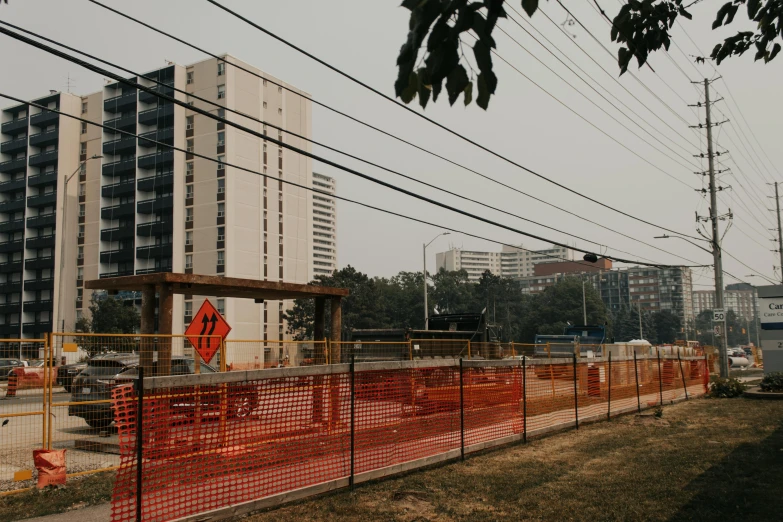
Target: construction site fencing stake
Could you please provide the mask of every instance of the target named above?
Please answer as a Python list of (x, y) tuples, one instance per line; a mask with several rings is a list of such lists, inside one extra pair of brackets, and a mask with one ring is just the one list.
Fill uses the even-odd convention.
[(682, 363), (679, 351), (679, 349), (677, 354), (678, 362), (678, 363), (680, 371), (683, 384), (683, 387), (685, 395), (685, 399), (687, 400), (689, 399), (688, 394), (686, 382), (684, 374), (682, 367)]
[(527, 412), (526, 389), (526, 356), (523, 354), (522, 363), (523, 395), (523, 442), (526, 443), (527, 441)]
[(608, 401), (607, 420), (611, 420), (611, 380), (612, 374), (611, 369), (612, 355), (610, 351), (608, 354), (608, 378), (607, 376), (608, 384)]
[(659, 390), (660, 396), (660, 405), (663, 405), (663, 377), (661, 369), (660, 353), (660, 349), (656, 347), (657, 360), (658, 370)]
[(465, 457), (464, 449), (465, 449), (464, 417), (464, 395), (463, 372), (463, 359), (460, 357), (459, 364), (460, 386), (460, 440), (461, 460), (464, 461)]
[(641, 408), (640, 395), (638, 377), (637, 356), (634, 348), (634, 364), (635, 380), (637, 400), (638, 410), (639, 415), (641, 415)]
[(138, 368), (137, 393), (136, 434), (136, 457), (137, 461), (136, 474), (136, 522), (142, 522), (142, 500), (143, 478), (143, 420), (144, 376), (144, 367), (140, 365)]
[(354, 488), (355, 462), (355, 353), (351, 353), (350, 374), (350, 473), (349, 484), (352, 491)]
[(574, 391), (574, 400), (575, 422), (575, 426), (578, 431), (579, 427), (578, 406), (578, 392), (577, 369), (577, 360), (575, 352), (572, 356), (573, 358), (573, 375), (574, 383), (573, 381)]

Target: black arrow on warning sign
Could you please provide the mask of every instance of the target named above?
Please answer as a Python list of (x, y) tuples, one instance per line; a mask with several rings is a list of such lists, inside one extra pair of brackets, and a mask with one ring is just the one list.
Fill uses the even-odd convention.
[[(206, 314), (202, 317), (202, 329), (200, 334), (201, 336), (208, 335), (212, 335), (216, 327), (218, 319), (214, 312), (209, 319)], [(203, 337), (199, 337), (199, 348), (203, 347), (202, 344)], [(211, 322), (211, 327), (207, 334), (207, 327)], [(211, 347), (211, 337), (208, 341), (208, 347)]]

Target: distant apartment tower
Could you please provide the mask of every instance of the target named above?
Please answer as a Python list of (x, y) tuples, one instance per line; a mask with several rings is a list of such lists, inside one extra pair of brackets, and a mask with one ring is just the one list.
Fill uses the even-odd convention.
[(311, 263), (312, 269), (311, 279), (319, 275), (330, 276), (337, 268), (337, 256), (336, 201), (334, 197), (336, 193), (336, 182), (334, 178), (313, 172), (312, 177), (312, 185), (313, 189), (312, 198), (312, 259)]
[(573, 259), (573, 250), (553, 245), (551, 248), (538, 251), (527, 250), (521, 247), (503, 246), (501, 252), (471, 251), (455, 248), (436, 254), (436, 268), (451, 271), (466, 270), (470, 281), (475, 282), (479, 280), (484, 272), (488, 270), (495, 275), (516, 279), (533, 275), (535, 264), (554, 262)]
[[(740, 319), (747, 320), (755, 320), (758, 312), (757, 307), (757, 293), (755, 288), (750, 285), (740, 283), (740, 284), (727, 285), (724, 291), (724, 306), (726, 311), (731, 310), (735, 312)], [(715, 290), (699, 290), (693, 292), (693, 304), (694, 314), (697, 316), (704, 311), (722, 308), (716, 303)]]
[[(3, 109), (0, 174), (0, 246), (0, 326), (5, 337), (40, 337), (43, 332), (73, 329), (76, 320), (87, 313), (92, 291), (84, 289), (84, 280), (156, 272), (180, 272), (303, 283), (311, 278), (314, 200), (309, 190), (286, 185), (284, 179), (309, 188), (312, 183), (312, 160), (149, 93), (111, 81), (98, 92), (83, 97), (59, 93), (37, 101), (106, 126), (106, 130), (51, 113), (38, 114), (24, 105)], [(311, 103), (308, 95), (229, 55), (185, 66), (171, 65), (132, 79), (159, 92), (309, 152), (311, 143), (226, 110), (231, 109), (303, 136), (311, 136)], [(275, 340), (285, 338), (284, 302), (255, 303), (247, 300), (212, 298), (233, 328), (231, 338)], [(68, 223), (65, 236), (64, 318), (57, 313), (60, 248), (61, 180), (92, 155), (103, 155), (102, 160), (86, 161), (68, 187)], [(175, 295), (172, 331), (182, 332), (204, 300), (201, 296)], [(180, 151), (122, 134), (119, 129), (184, 150)], [(262, 78), (228, 65), (224, 61), (241, 65)], [(270, 176), (266, 177), (230, 166), (235, 165)], [(213, 103), (195, 100), (191, 93)], [(274, 84), (286, 85), (292, 92)]]
[[(65, 195), (64, 178), (79, 170), (81, 126), (79, 122), (56, 113), (25, 105), (16, 105), (2, 110), (0, 134), (0, 338), (41, 338), (62, 323), (72, 325), (74, 320), (76, 237), (76, 211), (77, 183), (70, 183)], [(77, 116), (81, 114), (82, 102), (81, 97), (63, 93), (54, 93), (33, 101), (42, 106)], [(64, 202), (68, 207), (72, 217), (63, 233), (62, 210)], [(60, 283), (64, 278), (71, 282), (63, 287), (64, 296), (60, 295)], [(56, 304), (62, 296), (64, 305), (61, 310)], [(61, 268), (61, 259), (70, 260)], [(36, 351), (25, 356), (39, 357)]]

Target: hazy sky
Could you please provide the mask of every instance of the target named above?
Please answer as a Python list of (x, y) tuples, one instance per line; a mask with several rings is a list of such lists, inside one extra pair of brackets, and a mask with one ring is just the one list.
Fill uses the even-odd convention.
[[(557, 2), (540, 2), (555, 24), (538, 12), (531, 23), (599, 84), (582, 77), (661, 142), (657, 141), (604, 100), (509, 19), (499, 23), (516, 40), (575, 87), (566, 84), (500, 31), (495, 35), (500, 55), (539, 85), (541, 89), (502, 61), (494, 59), (500, 86), (487, 112), (474, 105), (449, 107), (445, 97), (425, 110), (428, 116), (558, 182), (655, 224), (696, 236), (694, 211), (707, 215), (709, 203), (700, 192), (703, 179), (692, 172), (706, 168), (706, 162), (692, 157), (706, 150), (704, 137), (686, 127), (704, 119), (704, 111), (686, 106), (703, 100), (703, 89), (689, 82), (717, 75), (709, 65), (695, 65), (673, 46), (669, 59), (662, 52), (651, 56), (652, 70), (630, 68), (649, 91), (627, 74), (618, 80), (634, 98), (597, 66), (596, 61), (617, 78), (616, 62), (578, 25), (567, 25), (574, 42), (556, 27), (567, 19)], [(228, 52), (308, 92), (317, 99), (512, 186), (654, 246), (647, 246), (532, 200), (314, 106), (313, 138), (335, 147), (500, 208), (606, 246), (617, 255), (673, 264), (710, 264), (712, 256), (679, 239), (654, 240), (663, 230), (634, 221), (566, 192), (469, 145), (354, 84), (202, 0), (104, 0), (108, 4), (216, 53)], [(718, 68), (725, 81), (714, 82), (712, 98), (727, 98), (716, 105), (715, 120), (733, 120), (715, 131), (719, 150), (731, 150), (722, 162), (733, 171), (722, 175), (720, 184), (734, 187), (721, 193), (719, 208), (722, 214), (730, 207), (736, 217), (723, 245), (727, 252), (772, 278), (774, 220), (772, 191), (765, 181), (783, 181), (775, 167), (783, 156), (779, 146), (783, 106), (778, 102), (783, 78), (783, 57), (767, 65), (753, 62), (751, 55), (727, 61)], [(407, 33), (407, 13), (398, 1), (337, 0), (225, 1), (227, 6), (393, 97), (396, 55)], [(13, 0), (0, 8), (0, 18), (141, 72), (161, 67), (168, 60), (186, 65), (205, 56), (120, 18), (85, 0)], [(371, 275), (390, 276), (401, 270), (421, 270), (423, 245), (441, 230), (340, 202), (338, 206), (339, 265), (350, 264)], [(98, 91), (104, 82), (96, 74), (0, 36), (0, 91), (31, 100), (53, 89), (65, 90), (68, 75), (75, 93)], [(384, 189), (330, 167), (316, 164), (314, 169), (337, 178), (339, 194), (506, 243), (521, 244), (530, 249), (545, 248), (548, 244), (441, 210)], [(534, 234), (600, 251), (600, 247), (434, 191), (316, 147), (314, 152), (377, 177)], [(694, 21), (685, 23), (687, 32), (703, 52), (708, 52), (721, 37), (748, 26), (737, 22), (729, 29), (709, 30), (719, 2), (709, 1), (693, 6)], [(614, 54), (608, 26), (587, 0), (569, 0), (565, 5)], [(428, 269), (433, 270), (435, 253), (450, 246), (499, 251), (500, 245), (455, 234), (437, 240), (428, 250)], [(744, 277), (753, 272), (726, 255), (724, 269), (753, 284), (763, 284), (763, 279)], [(700, 54), (679, 26), (672, 33), (685, 55)], [(712, 283), (711, 269), (695, 269), (694, 290)], [(618, 0), (599, 0), (602, 7), (614, 15)], [(607, 90), (638, 114), (639, 118), (607, 94)], [(641, 159), (599, 131), (597, 127), (639, 155)], [(602, 107), (623, 125), (598, 110), (586, 97)], [(589, 53), (590, 59), (574, 45), (575, 41)], [(681, 255), (697, 263), (686, 262), (671, 254)], [(520, 13), (519, 0), (510, 2)]]

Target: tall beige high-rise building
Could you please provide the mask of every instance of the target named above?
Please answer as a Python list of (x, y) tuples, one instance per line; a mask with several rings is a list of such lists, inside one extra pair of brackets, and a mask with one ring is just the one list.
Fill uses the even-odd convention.
[[(327, 237), (318, 237), (319, 255), (330, 255), (331, 268), (336, 267), (336, 218), (333, 198), (283, 183), (287, 180), (309, 188), (321, 183), (320, 191), (334, 194), (334, 181), (322, 175), (313, 180), (312, 160), (145, 92), (111, 81), (98, 92), (85, 96), (57, 93), (40, 100), (41, 104), (188, 151), (180, 152), (51, 113), (39, 114), (23, 105), (3, 109), (0, 153), (0, 299), (0, 328), (4, 337), (39, 336), (48, 330), (71, 330), (79, 317), (87, 314), (92, 291), (84, 289), (84, 280), (167, 271), (301, 283), (311, 280), (315, 267), (314, 231), (314, 215), (331, 219)], [(227, 54), (221, 60), (209, 59), (187, 66), (171, 65), (133, 79), (187, 103), (304, 150), (311, 150), (310, 142), (227, 111), (231, 109), (305, 137), (311, 137), (312, 106), (308, 95)], [(211, 299), (233, 327), (230, 338), (275, 340), (285, 338), (283, 312), (291, 303), (222, 299)], [(182, 332), (204, 300), (198, 296), (178, 295), (174, 299), (173, 332)], [(79, 170), (68, 186), (68, 198), (62, 197), (64, 176)], [(68, 204), (66, 233), (60, 234), (64, 199)], [(64, 292), (64, 313), (58, 315), (59, 286)], [(201, 102), (172, 88), (202, 97), (212, 103)], [(229, 165), (267, 174), (268, 178)], [(259, 78), (230, 64), (255, 72)]]
[(312, 256), (312, 274), (311, 279), (319, 275), (330, 276), (337, 268), (337, 258), (336, 201), (334, 197), (336, 193), (336, 182), (333, 178), (314, 172), (312, 186), (315, 191), (312, 195), (313, 202), (312, 219), (313, 252)]

